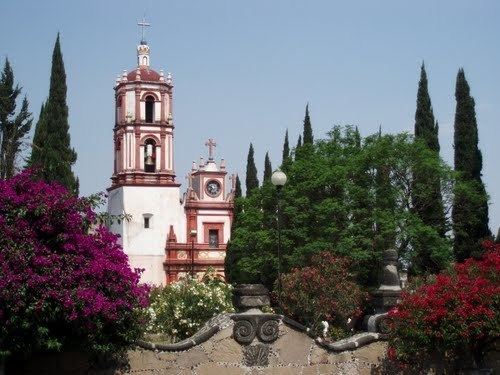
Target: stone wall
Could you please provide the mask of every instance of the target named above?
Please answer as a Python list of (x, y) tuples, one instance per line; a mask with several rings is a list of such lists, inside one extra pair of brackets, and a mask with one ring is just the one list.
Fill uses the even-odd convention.
[(201, 344), (184, 351), (158, 351), (139, 348), (128, 351), (124, 363), (104, 366), (99, 369), (92, 368), (84, 356), (78, 353), (67, 353), (63, 355), (49, 355), (39, 356), (28, 362), (11, 362), (7, 369), (6, 374), (46, 375), (51, 374), (71, 375), (84, 374), (102, 375), (107, 374), (175, 374), (182, 375), (193, 374), (198, 375), (283, 374), (370, 374), (381, 362), (385, 355), (386, 343), (380, 341), (368, 345), (354, 351), (330, 352), (317, 345), (312, 338), (284, 324), (280, 324), (278, 339), (267, 346), (269, 350), (268, 366), (246, 366), (245, 352), (251, 347), (256, 347), (261, 344), (240, 345), (233, 338), (233, 326), (226, 327)]
[[(128, 356), (130, 368), (123, 373), (154, 374), (162, 373), (171, 374), (222, 375), (269, 374), (371, 374), (381, 363), (385, 356), (386, 348), (386, 343), (381, 341), (370, 344), (354, 351), (347, 351), (338, 353), (329, 352), (316, 344), (312, 338), (281, 323), (279, 338), (269, 346), (268, 366), (257, 366), (249, 367), (245, 365), (247, 347), (238, 344), (232, 337), (232, 327), (226, 328), (215, 335), (209, 340), (184, 352), (155, 352), (139, 349), (128, 352)], [(260, 344), (252, 345), (249, 347), (256, 347)]]
[[(278, 338), (273, 342), (266, 344), (256, 341), (248, 345), (242, 345), (233, 339), (233, 324), (225, 327), (202, 343), (181, 351), (164, 351), (136, 348), (127, 352), (121, 363), (112, 363), (91, 366), (87, 358), (80, 353), (72, 353), (40, 355), (29, 361), (9, 362), (5, 374), (47, 375), (51, 374), (72, 375), (88, 374), (99, 375), (121, 375), (130, 374), (151, 375), (155, 374), (200, 375), (238, 375), (293, 374), (302, 375), (339, 374), (394, 374), (399, 372), (386, 367), (386, 357), (387, 343), (383, 341), (376, 341), (351, 351), (334, 351), (326, 349), (306, 334), (280, 322)], [(442, 364), (431, 363), (424, 370), (405, 372), (405, 374), (446, 374)], [(267, 348), (267, 366), (248, 366), (248, 355), (262, 355), (262, 348)], [(495, 371), (500, 371), (498, 357), (495, 362), (489, 362)]]

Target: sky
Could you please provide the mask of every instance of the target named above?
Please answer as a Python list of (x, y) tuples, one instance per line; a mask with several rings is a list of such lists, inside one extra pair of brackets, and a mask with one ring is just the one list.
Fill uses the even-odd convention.
[(117, 74), (135, 68), (140, 29), (136, 23), (145, 15), (152, 26), (145, 31), (151, 50), (151, 64), (154, 69), (172, 73), (174, 77), (175, 166), (178, 182), (184, 183), (192, 161), (208, 154), (204, 144), (210, 136), (217, 141), (216, 158), (225, 158), (229, 172), (238, 173), (243, 182), (249, 143), (253, 142), (260, 179), (263, 171), (264, 157), (267, 150), (275, 167), (280, 163), (285, 129), (289, 131), (291, 144), (295, 145), (302, 128), (305, 105), (309, 103), (315, 138), (323, 138), (333, 125), (357, 124), (363, 136), (374, 133), (381, 124), (384, 133), (413, 132), (417, 88), (421, 62), (425, 61), (434, 113), (440, 125), (441, 156), (452, 165), (453, 159), (454, 88), (457, 71), (463, 66), (475, 100), (485, 185), (490, 196), (490, 227), (495, 234), (500, 224), (500, 169), (497, 164), (500, 154), (497, 132), (500, 119), (500, 49), (497, 44), (500, 33), (500, 2), (495, 0), (348, 1), (222, 0), (69, 1), (65, 0), (0, 0), (0, 58), (9, 57), (17, 81), (27, 96), (36, 121), (42, 103), (48, 95), (51, 55), (56, 36), (59, 31), (67, 76), (71, 143), (79, 155), (74, 169), (80, 180), (80, 190), (83, 195), (105, 190), (110, 184), (113, 163), (114, 85)]

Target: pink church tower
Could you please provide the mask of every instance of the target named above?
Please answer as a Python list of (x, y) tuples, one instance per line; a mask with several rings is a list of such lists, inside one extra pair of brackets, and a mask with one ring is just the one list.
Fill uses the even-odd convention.
[[(218, 166), (213, 159), (214, 141), (209, 141), (210, 156), (208, 163), (191, 172), (187, 192), (181, 196), (180, 184), (176, 182), (174, 167), (174, 152), (173, 89), (172, 74), (154, 71), (150, 65), (150, 48), (143, 36), (137, 48), (137, 66), (128, 72), (124, 71), (116, 80), (115, 91), (114, 162), (111, 186), (108, 190), (108, 213), (115, 215), (126, 215), (128, 219), (111, 224), (110, 229), (119, 236), (124, 251), (128, 256), (131, 267), (144, 269), (141, 280), (158, 286), (176, 280), (188, 273), (200, 276), (210, 265), (223, 275), (225, 247), (230, 235), (233, 191), (226, 193), (226, 172), (223, 163)], [(143, 27), (149, 25), (144, 21), (138, 24)]]

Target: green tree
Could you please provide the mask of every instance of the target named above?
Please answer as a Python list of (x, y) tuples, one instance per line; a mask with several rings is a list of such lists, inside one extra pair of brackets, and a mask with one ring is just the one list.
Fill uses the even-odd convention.
[(250, 196), (253, 190), (259, 187), (259, 181), (257, 175), (257, 170), (255, 165), (254, 154), (254, 149), (252, 143), (250, 143), (249, 150), (247, 158), (246, 175), (246, 196)]
[(263, 183), (271, 182), (272, 171), (272, 167), (268, 152), (266, 152), (265, 157), (264, 170), (263, 179)]
[(300, 134), (297, 141), (296, 150), (296, 151), (302, 147), (302, 137)]
[(68, 117), (68, 109), (66, 101), (67, 88), (66, 83), (66, 76), (63, 59), (60, 46), (60, 38), (58, 33), (53, 52), (49, 96), (45, 104), (42, 108), (41, 114), (35, 130), (35, 135), (29, 165), (39, 168), (39, 177), (47, 181), (56, 181), (67, 187), (71, 191), (78, 194), (78, 183), (72, 170), (72, 166), (76, 161), (77, 156), (75, 151), (71, 148), (70, 141)]
[(242, 193), (241, 182), (238, 175), (236, 175), (235, 190), (234, 198), (238, 198), (242, 197)]
[(15, 172), (15, 166), (16, 158), (19, 154), (22, 143), (26, 135), (31, 128), (32, 120), (32, 115), (28, 109), (28, 102), (26, 95), (23, 99), (20, 110), (16, 116), (17, 99), (21, 92), (21, 88), (17, 85), (14, 85), (14, 74), (8, 59), (6, 58), (3, 70), (0, 77), (0, 179), (11, 178)]
[(303, 144), (313, 144), (313, 134), (312, 127), (310, 119), (309, 110), (309, 106), (307, 103), (306, 107), (304, 120), (303, 125)]
[[(432, 165), (428, 168), (423, 166), (413, 171), (412, 202), (413, 208), (415, 212), (425, 225), (435, 229), (440, 236), (444, 238), (447, 230), (441, 190), (441, 182), (438, 175), (433, 174)], [(438, 125), (435, 121), (430, 97), (428, 91), (428, 82), (424, 64), (422, 62), (421, 72), (417, 96), (417, 101), (414, 132), (416, 141), (422, 142), (431, 150), (435, 153), (436, 160), (439, 159), (439, 154)], [(438, 264), (432, 259), (429, 248), (426, 244), (427, 238), (423, 237), (413, 245), (421, 251), (419, 255), (415, 257), (411, 269), (417, 272), (429, 272), (434, 273), (439, 271)]]
[[(415, 260), (415, 251), (412, 245), (419, 236), (427, 235), (434, 258), (444, 267), (451, 260), (451, 247), (449, 241), (437, 235), (422, 222), (411, 209), (411, 176), (417, 165), (425, 165), (435, 154), (420, 142), (414, 142), (409, 135), (375, 135), (360, 139), (359, 131), (352, 127), (335, 127), (324, 140), (320, 140), (309, 146), (312, 151), (303, 153), (300, 158), (291, 161), (287, 171), (288, 180), (282, 191), (282, 269), (285, 273), (293, 268), (308, 265), (313, 255), (326, 250), (338, 255), (350, 257), (359, 276), (359, 281), (365, 285), (377, 285), (378, 265), (382, 250), (389, 246), (397, 248), (403, 262), (410, 264)], [(253, 196), (241, 199), (244, 208), (232, 233), (231, 250), (240, 255), (231, 268), (234, 282), (262, 282), (271, 287), (276, 276), (277, 268), (276, 243), (277, 239), (276, 210), (268, 210), (276, 204), (276, 193), (272, 185), (267, 184), (253, 191)], [(449, 168), (440, 161), (432, 164), (435, 168), (433, 173), (438, 174), (446, 182), (444, 189), (447, 203), (451, 198), (452, 173)]]
[(456, 260), (461, 261), (471, 256), (476, 256), (482, 253), (481, 241), (492, 234), (488, 226), (488, 197), (482, 179), (482, 154), (478, 147), (478, 131), (475, 110), (475, 102), (470, 93), (470, 88), (465, 76), (464, 69), (458, 70), (455, 95), (456, 101), (456, 108), (454, 130), (454, 157), (455, 169), (459, 174), (459, 182), (456, 186), (452, 213), (454, 237), (454, 252)]
[(287, 128), (285, 135), (283, 147), (282, 156), (282, 165), (285, 165), (288, 160), (290, 156), (289, 138), (288, 135), (288, 130)]

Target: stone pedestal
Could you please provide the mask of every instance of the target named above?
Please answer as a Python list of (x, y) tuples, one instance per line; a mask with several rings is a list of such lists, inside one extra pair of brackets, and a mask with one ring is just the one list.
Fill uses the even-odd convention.
[(388, 249), (383, 252), (383, 257), (381, 279), (381, 284), (378, 289), (377, 289), (371, 293), (373, 300), (374, 314), (366, 316), (364, 320), (365, 327), (368, 331), (373, 332), (387, 333), (387, 328), (384, 323), (388, 311), (397, 304), (401, 293), (401, 284), (397, 268), (398, 256), (396, 249)]
[(262, 313), (261, 309), (266, 306), (270, 305), (269, 291), (264, 285), (260, 284), (238, 284), (233, 291), (233, 304), (235, 308), (238, 313), (248, 312), (250, 310), (254, 310), (255, 313)]

